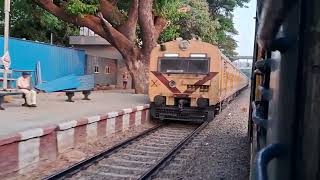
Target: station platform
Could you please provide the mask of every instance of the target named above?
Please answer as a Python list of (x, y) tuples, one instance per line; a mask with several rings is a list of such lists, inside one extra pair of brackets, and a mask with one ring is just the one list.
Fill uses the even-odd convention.
[(75, 93), (73, 100), (76, 102), (66, 102), (67, 97), (66, 97), (65, 93), (51, 93), (47, 94), (41, 93), (37, 96), (37, 108), (32, 108), (22, 107), (21, 105), (25, 101), (19, 96), (14, 96), (12, 102), (3, 104), (3, 105), (6, 110), (0, 112), (0, 139), (12, 134), (34, 128), (40, 128), (46, 126), (54, 125), (62, 122), (75, 120), (84, 117), (103, 115), (109, 112), (117, 111), (122, 109), (131, 108), (148, 103), (148, 97), (145, 95), (141, 95), (133, 94), (133, 90), (109, 90), (105, 91), (94, 91), (89, 97), (90, 101), (81, 100), (83, 97), (82, 93)]

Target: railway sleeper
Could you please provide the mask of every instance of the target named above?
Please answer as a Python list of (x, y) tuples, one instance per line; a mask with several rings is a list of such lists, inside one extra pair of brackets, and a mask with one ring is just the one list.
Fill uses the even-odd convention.
[(140, 173), (144, 171), (144, 169), (135, 168), (129, 167), (119, 166), (108, 164), (106, 165), (102, 165), (104, 166), (98, 165), (100, 166), (96, 166), (90, 171), (97, 171), (105, 173), (107, 173), (111, 172), (117, 174), (135, 174), (135, 175)]
[(168, 150), (168, 147), (160, 147), (152, 146), (155, 144), (145, 144), (141, 145), (136, 145), (136, 147), (142, 149), (140, 148), (145, 148), (146, 150), (148, 149), (151, 150), (149, 149), (154, 150), (166, 150), (164, 151)]
[(118, 152), (128, 153), (136, 155), (147, 155), (151, 156), (149, 155), (154, 156), (163, 156), (164, 154), (163, 152), (147, 151), (136, 149), (133, 148), (129, 149), (124, 149)]
[(152, 151), (165, 152), (167, 151), (167, 148), (162, 148), (149, 146), (141, 145), (136, 145), (129, 148), (134, 148), (138, 150), (148, 151)]
[(155, 157), (151, 157), (139, 156), (126, 155), (120, 154), (116, 154), (112, 156), (115, 157), (120, 157), (127, 160), (131, 160), (145, 162), (153, 162), (153, 163), (159, 159), (160, 158)]
[(82, 176), (84, 176), (86, 180), (90, 178), (90, 180), (107, 180), (105, 179), (112, 180), (118, 180), (126, 178), (129, 179), (135, 179), (139, 178), (139, 176), (131, 174), (120, 174), (108, 172), (96, 171), (85, 171), (87, 172), (82, 172)]
[(147, 140), (139, 141), (139, 143), (146, 143), (152, 145), (153, 145), (153, 144), (157, 146), (158, 145), (165, 146), (169, 146), (174, 143), (178, 141), (179, 140), (174, 139), (176, 140), (170, 140), (172, 141), (167, 140), (163, 140), (157, 139), (158, 140), (152, 139), (145, 139)]
[(182, 130), (174, 132), (170, 132), (166, 131), (154, 133), (151, 135), (158, 135), (162, 136), (171, 137), (180, 136), (185, 134), (191, 131), (192, 129), (188, 130)]
[(141, 144), (141, 146), (154, 147), (154, 149), (159, 149), (159, 150), (163, 149), (167, 149), (173, 146), (174, 144), (175, 143), (179, 142), (177, 141), (178, 142), (174, 142), (170, 144), (166, 144), (154, 143), (153, 142)]
[(148, 155), (144, 154), (140, 154), (126, 153), (120, 153), (121, 156), (128, 156), (136, 158), (144, 158), (155, 159), (159, 157), (160, 156)]
[(113, 157), (107, 160), (101, 161), (100, 160), (99, 165), (108, 165), (110, 163), (114, 164), (112, 165), (121, 166), (125, 166), (132, 167), (143, 168), (148, 167), (153, 164), (151, 163), (153, 162), (146, 162), (133, 160), (129, 160), (121, 158), (115, 157)]
[(171, 136), (171, 137), (163, 135), (161, 136), (162, 135), (154, 136), (156, 135), (152, 135), (151, 134), (150, 139), (160, 139), (168, 141), (181, 140), (182, 137), (175, 136)]

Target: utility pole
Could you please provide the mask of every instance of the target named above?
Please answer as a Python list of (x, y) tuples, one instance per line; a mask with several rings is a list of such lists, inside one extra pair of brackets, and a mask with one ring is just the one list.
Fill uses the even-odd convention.
[(50, 36), (50, 43), (52, 46), (53, 42), (53, 33), (51, 33)]
[[(8, 50), (9, 33), (9, 25), (10, 21), (9, 23), (10, 17), (9, 18), (10, 14), (10, 6), (11, 4), (10, 0), (5, 0), (4, 8), (5, 14), (5, 20), (4, 37), (4, 55)], [(6, 68), (5, 67), (3, 74), (3, 89), (6, 90), (7, 88), (7, 79), (8, 73)]]
[(5, 8), (4, 6), (5, 14), (5, 21), (4, 36), (4, 52), (5, 54), (8, 50), (8, 46), (9, 32), (9, 21), (10, 17), (9, 19), (10, 13), (10, 0), (5, 0)]

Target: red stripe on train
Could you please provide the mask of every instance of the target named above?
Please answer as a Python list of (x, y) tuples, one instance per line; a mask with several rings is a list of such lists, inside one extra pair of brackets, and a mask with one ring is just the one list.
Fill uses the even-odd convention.
[(173, 88), (169, 86), (169, 83), (170, 81), (166, 79), (166, 78), (163, 74), (159, 72), (151, 71), (167, 88), (173, 93), (181, 93), (180, 90), (175, 87)]
[[(169, 90), (173, 93), (178, 94), (182, 94), (180, 90), (175, 87), (173, 88), (169, 86), (169, 82), (170, 82), (163, 74), (159, 72), (151, 71)], [(194, 85), (198, 86), (202, 85), (213, 78), (214, 77), (219, 73), (217, 72), (210, 72), (203, 78), (195, 83)], [(194, 93), (199, 87), (198, 87), (194, 90), (188, 90), (184, 91), (183, 95), (190, 94)]]
[(211, 72), (209, 73), (202, 79), (196, 82), (194, 85), (197, 86), (195, 90), (192, 90), (188, 89), (185, 91), (183, 92), (186, 93), (191, 94), (195, 92), (199, 87), (199, 86), (204, 84), (208, 81), (210, 80), (218, 74), (218, 72)]

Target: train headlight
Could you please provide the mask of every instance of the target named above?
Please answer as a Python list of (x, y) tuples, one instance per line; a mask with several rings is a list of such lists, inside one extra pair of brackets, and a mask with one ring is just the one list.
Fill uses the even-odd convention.
[(159, 106), (164, 105), (165, 105), (166, 101), (166, 97), (158, 95), (156, 97), (155, 95), (154, 101), (155, 105)]
[(198, 107), (203, 108), (205, 108), (209, 106), (209, 99), (207, 98), (199, 98), (198, 97), (197, 102)]
[(172, 80), (169, 82), (169, 86), (172, 88), (175, 88), (176, 86), (176, 82)]

